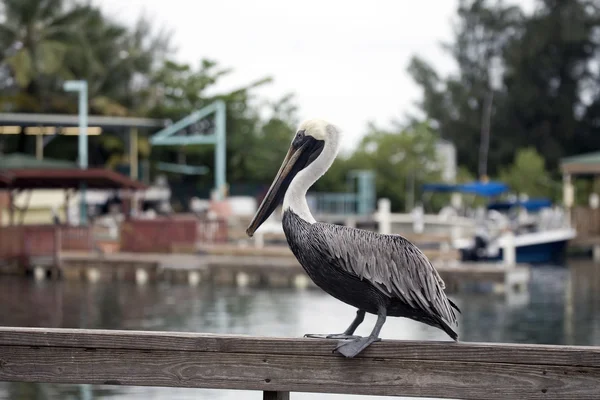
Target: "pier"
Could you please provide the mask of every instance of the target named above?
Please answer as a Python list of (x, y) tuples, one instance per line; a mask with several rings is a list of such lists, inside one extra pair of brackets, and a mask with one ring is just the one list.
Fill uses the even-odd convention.
[[(298, 262), (288, 249), (272, 250), (269, 256), (261, 255), (236, 254), (232, 255), (227, 251), (216, 251), (212, 254), (159, 254), (117, 253), (100, 255), (92, 253), (76, 252), (62, 252), (58, 269), (63, 279), (82, 279), (90, 281), (105, 280), (133, 280), (143, 284), (149, 281), (157, 281), (162, 280), (183, 283), (187, 282), (194, 285), (204, 282), (220, 285), (252, 286), (265, 285), (276, 287), (294, 287), (305, 288), (314, 286)], [(508, 268), (500, 264), (441, 264), (435, 266), (445, 282), (449, 292), (456, 292), (474, 284), (483, 284), (492, 285), (493, 292), (525, 292), (530, 278), (529, 267), (517, 266)], [(38, 276), (45, 276), (45, 272), (40, 272)]]
[(263, 399), (290, 399), (290, 392), (336, 393), (340, 394), (427, 397), (456, 399), (523, 400), (533, 399), (588, 400), (597, 399), (600, 391), (600, 348), (596, 347), (383, 340), (373, 344), (354, 359), (347, 359), (333, 351), (336, 341), (319, 339), (259, 337), (171, 332), (28, 328), (2, 327), (0, 331), (0, 381), (20, 382), (230, 389), (264, 391)]

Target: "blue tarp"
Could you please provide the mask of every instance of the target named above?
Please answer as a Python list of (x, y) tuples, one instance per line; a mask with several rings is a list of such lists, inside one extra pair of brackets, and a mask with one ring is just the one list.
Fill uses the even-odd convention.
[(539, 198), (537, 199), (531, 199), (524, 201), (512, 201), (498, 202), (489, 204), (487, 208), (491, 210), (507, 210), (513, 207), (523, 207), (529, 211), (537, 211), (543, 208), (547, 207), (551, 207), (553, 203), (550, 199), (544, 198)]
[(488, 183), (478, 182), (474, 182), (463, 184), (447, 184), (441, 183), (425, 184), (421, 187), (423, 191), (445, 192), (458, 192), (475, 194), (481, 196), (497, 196), (509, 190), (508, 186), (501, 182), (493, 182), (486, 182)]
[(430, 184), (424, 184), (422, 185), (422, 189), (423, 191), (444, 192), (452, 192), (459, 191), (459, 188), (458, 190), (459, 185), (448, 184), (442, 183), (432, 183)]

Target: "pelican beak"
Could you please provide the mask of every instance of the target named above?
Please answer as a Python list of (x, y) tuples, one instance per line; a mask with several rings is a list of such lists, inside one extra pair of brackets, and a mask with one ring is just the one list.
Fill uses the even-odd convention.
[(310, 136), (304, 136), (301, 141), (295, 140), (288, 151), (278, 172), (275, 178), (249, 226), (246, 231), (247, 235), (252, 237), (255, 232), (273, 212), (281, 202), (288, 187), (292, 180), (297, 174), (300, 171), (317, 158), (324, 146), (324, 141), (315, 139)]

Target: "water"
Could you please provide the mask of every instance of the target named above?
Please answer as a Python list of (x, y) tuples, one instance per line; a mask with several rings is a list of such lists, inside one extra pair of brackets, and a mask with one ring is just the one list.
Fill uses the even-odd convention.
[[(161, 283), (143, 286), (128, 283), (38, 282), (29, 279), (0, 277), (0, 325), (8, 326), (161, 330), (299, 337), (306, 333), (338, 332), (346, 328), (356, 314), (353, 309), (321, 292), (313, 290), (212, 288), (206, 286), (194, 287)], [(482, 294), (457, 294), (451, 296), (463, 311), (460, 320), (459, 333), (462, 341), (474, 341), (586, 345), (600, 345), (600, 266), (572, 262), (569, 268), (549, 267), (534, 269), (528, 295), (507, 298)], [(73, 399), (123, 399), (127, 400), (156, 399), (212, 399), (225, 400), (262, 398), (261, 392), (215, 390), (14, 383), (0, 383), (0, 399), (20, 400)], [(382, 338), (448, 340), (443, 332), (405, 319), (389, 318), (382, 331)], [(293, 393), (293, 399), (383, 399), (378, 397)], [(367, 335), (375, 322), (375, 316), (368, 316), (356, 333)]]

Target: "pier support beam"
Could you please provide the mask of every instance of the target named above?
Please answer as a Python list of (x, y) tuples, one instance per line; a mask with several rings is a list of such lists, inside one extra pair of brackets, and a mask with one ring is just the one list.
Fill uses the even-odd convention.
[(47, 272), (46, 269), (40, 266), (36, 266), (35, 268), (34, 266), (34, 274), (35, 280), (40, 281), (45, 279), (46, 277)]
[(600, 262), (600, 244), (594, 244), (593, 247), (592, 251), (593, 253), (593, 261), (596, 262)]
[(188, 281), (189, 285), (193, 286), (197, 286), (201, 281), (201, 276), (199, 271), (190, 271), (188, 275)]
[(136, 271), (135, 277), (136, 283), (141, 285), (146, 284), (149, 278), (149, 275), (147, 270), (143, 268), (137, 268)]

